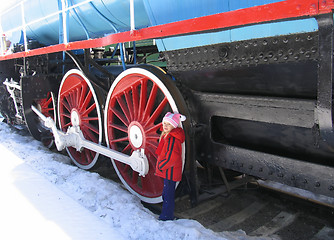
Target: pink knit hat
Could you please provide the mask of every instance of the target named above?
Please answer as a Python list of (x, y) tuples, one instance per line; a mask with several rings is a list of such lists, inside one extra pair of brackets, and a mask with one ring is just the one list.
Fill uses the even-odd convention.
[(162, 122), (167, 122), (171, 124), (174, 128), (178, 127), (178, 125), (179, 125), (181, 121), (185, 121), (186, 119), (186, 117), (185, 116), (178, 113), (174, 113), (174, 114), (169, 112), (168, 111), (164, 117)]

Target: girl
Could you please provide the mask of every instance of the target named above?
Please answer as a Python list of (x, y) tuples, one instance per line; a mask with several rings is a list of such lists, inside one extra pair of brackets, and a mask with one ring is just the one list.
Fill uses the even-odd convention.
[(164, 184), (162, 196), (163, 200), (163, 205), (161, 214), (159, 220), (165, 221), (174, 219), (174, 210), (175, 204), (174, 200), (175, 194), (175, 188), (176, 182), (181, 181), (182, 175), (182, 144), (185, 140), (185, 135), (183, 129), (179, 126), (181, 121), (185, 121), (186, 117), (178, 113), (171, 114), (173, 113), (168, 112), (164, 117), (162, 122), (163, 126), (163, 130), (161, 134), (159, 144), (157, 148), (156, 153), (158, 157), (156, 167), (155, 175), (159, 176), (164, 178)]

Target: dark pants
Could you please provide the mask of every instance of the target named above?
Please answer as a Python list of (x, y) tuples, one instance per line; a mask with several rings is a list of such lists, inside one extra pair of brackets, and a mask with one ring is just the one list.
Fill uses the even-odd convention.
[(164, 179), (164, 186), (162, 195), (163, 201), (163, 203), (161, 215), (160, 214), (159, 220), (172, 220), (174, 219), (175, 197), (175, 188), (176, 182), (175, 182), (171, 180)]

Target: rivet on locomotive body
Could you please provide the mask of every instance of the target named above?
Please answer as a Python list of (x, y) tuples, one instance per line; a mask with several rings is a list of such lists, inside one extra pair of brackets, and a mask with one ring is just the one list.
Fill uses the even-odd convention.
[(318, 187), (320, 187), (320, 182), (316, 182), (315, 186)]
[(263, 172), (263, 168), (259, 168), (259, 172)]
[(265, 47), (268, 43), (267, 40), (263, 40), (263, 44)]
[(303, 183), (306, 183), (304, 184), (308, 183), (307, 179), (304, 179)]
[(334, 190), (334, 186), (331, 185), (328, 189), (331, 191), (333, 191)]
[(248, 167), (251, 171), (253, 168), (253, 166), (251, 165)]

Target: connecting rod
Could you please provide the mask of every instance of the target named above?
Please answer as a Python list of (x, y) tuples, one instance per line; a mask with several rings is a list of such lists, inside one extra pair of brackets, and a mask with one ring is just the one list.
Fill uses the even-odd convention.
[(85, 148), (106, 156), (123, 163), (129, 165), (134, 171), (138, 172), (140, 176), (145, 176), (149, 170), (149, 166), (148, 161), (143, 149), (139, 150), (133, 152), (130, 156), (109, 148), (103, 146), (99, 144), (86, 140), (83, 135), (79, 125), (71, 126), (68, 128), (66, 133), (58, 129), (54, 121), (51, 117), (47, 117), (42, 114), (37, 108), (32, 105), (31, 107), (34, 112), (41, 118), (45, 126), (51, 130), (54, 136), (56, 146), (58, 151), (62, 150), (66, 147), (74, 147), (78, 152)]

